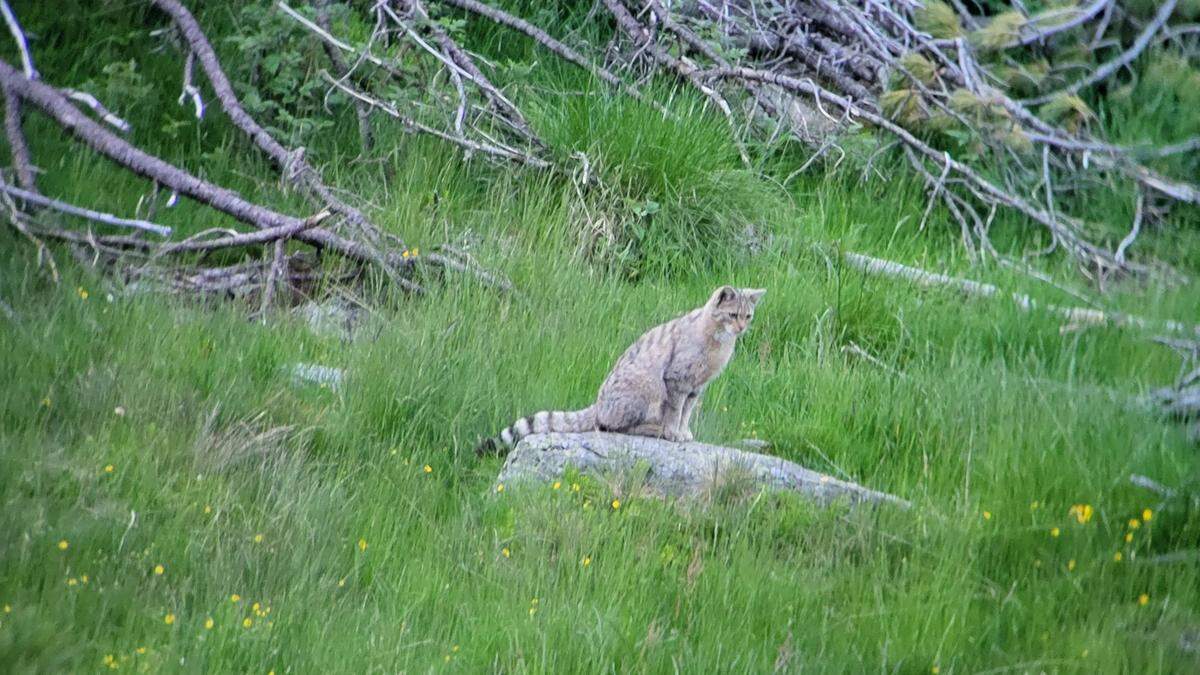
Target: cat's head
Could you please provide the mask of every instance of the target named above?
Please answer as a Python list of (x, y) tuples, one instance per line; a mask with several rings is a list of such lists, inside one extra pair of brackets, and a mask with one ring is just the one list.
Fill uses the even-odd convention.
[(715, 290), (706, 305), (708, 311), (719, 331), (735, 336), (739, 335), (747, 329), (752, 318), (757, 304), (765, 293), (766, 289), (735, 288), (731, 286), (723, 286)]

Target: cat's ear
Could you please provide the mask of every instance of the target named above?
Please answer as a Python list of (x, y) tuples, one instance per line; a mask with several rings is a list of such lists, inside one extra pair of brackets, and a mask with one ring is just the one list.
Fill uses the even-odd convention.
[(766, 289), (742, 289), (742, 293), (747, 299), (752, 307), (756, 305), (766, 293)]
[(710, 299), (709, 304), (715, 307), (730, 302), (736, 298), (737, 292), (732, 286), (725, 285), (716, 289)]

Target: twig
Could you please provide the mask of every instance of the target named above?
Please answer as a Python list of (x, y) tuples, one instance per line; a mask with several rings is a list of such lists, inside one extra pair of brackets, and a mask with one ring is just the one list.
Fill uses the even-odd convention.
[(276, 4), (283, 12), (323, 40), (327, 45), (355, 55), (360, 59), (366, 61), (383, 69), (394, 77), (402, 80), (406, 77), (392, 64), (375, 56), (368, 51), (359, 49), (342, 41), (320, 26), (306, 18), (282, 0), (279, 0)]
[(703, 78), (698, 75), (699, 69), (672, 55), (658, 44), (656, 39), (645, 26), (640, 23), (619, 0), (601, 0), (616, 20), (618, 25), (632, 40), (650, 53), (655, 61), (675, 72), (677, 76), (692, 85), (713, 102), (725, 117), (732, 131), (734, 140), (743, 164), (750, 167), (750, 159), (742, 143), (737, 137), (737, 127), (732, 114), (732, 110), (722, 94), (704, 82)]
[[(373, 137), (370, 120), (370, 110), (366, 105), (356, 99), (352, 100), (358, 122), (361, 148), (362, 153), (369, 153), (373, 146)], [(322, 41), (322, 45), (339, 78), (345, 80), (351, 75), (352, 70), (343, 57), (340, 49), (326, 41)], [(331, 29), (329, 10), (330, 0), (320, 0), (315, 4), (316, 12), (316, 22), (327, 34)]]
[(193, 75), (195, 56), (195, 52), (189, 49), (185, 58), (183, 76), (182, 90), (177, 103), (182, 106), (189, 98), (193, 103), (196, 118), (199, 120), (203, 118), (205, 108), (199, 88), (194, 85), (193, 80)]
[(68, 98), (82, 103), (87, 106), (101, 118), (101, 120), (117, 129), (123, 133), (129, 133), (131, 129), (129, 123), (114, 114), (105, 107), (99, 100), (89, 93), (68, 88), (63, 88), (62, 91)]
[(0, 182), (0, 190), (27, 202), (79, 217), (113, 226), (132, 228), (152, 232), (161, 236), (169, 236), (172, 232), (171, 228), (143, 220), (122, 218), (112, 215), (72, 205), (61, 201), (46, 197), (37, 193)]
[(17, 44), (21, 57), (23, 70), (26, 78), (31, 80), (38, 79), (39, 75), (34, 66), (25, 34), (15, 14), (12, 10), (7, 0), (0, 0), (0, 13), (2, 13), (9, 30)]
[(1118, 70), (1134, 60), (1151, 42), (1156, 34), (1165, 24), (1176, 7), (1178, 0), (1165, 0), (1159, 7), (1153, 18), (1138, 36), (1129, 49), (1098, 67), (1086, 77), (1073, 83), (1062, 89), (1045, 95), (1021, 101), (1025, 105), (1040, 105), (1063, 95), (1069, 95), (1106, 79)]
[[(547, 32), (525, 20), (507, 13), (502, 10), (475, 0), (443, 0), (448, 4), (466, 10), (523, 33), (548, 50), (563, 59), (589, 72), (602, 81), (638, 100), (645, 101), (645, 97), (637, 87), (627, 83), (607, 69), (595, 63), (564, 43), (550, 36)], [(654, 106), (665, 112), (661, 106)]]
[(155, 251), (155, 256), (188, 252), (210, 251), (225, 248), (249, 246), (276, 241), (281, 241), (293, 238), (305, 231), (318, 226), (331, 216), (331, 211), (325, 210), (298, 223), (265, 229), (250, 233), (240, 233), (218, 239), (205, 241), (190, 240), (164, 245)]
[(1144, 213), (1144, 194), (1138, 190), (1135, 206), (1135, 212), (1131, 229), (1129, 233), (1122, 240), (1117, 247), (1114, 257), (1121, 262), (1125, 259), (1125, 252), (1130, 245), (1135, 241), (1140, 231)]
[(348, 94), (389, 115), (401, 121), (407, 129), (422, 132), (452, 143), (469, 150), (520, 162), (535, 168), (551, 168), (551, 163), (535, 156), (510, 148), (478, 142), (441, 131), (424, 124), (402, 113), (392, 105), (374, 98), (335, 79), (323, 70), (322, 75), (329, 83)]
[(1114, 0), (1095, 0), (1092, 4), (1077, 11), (1069, 20), (1055, 24), (1041, 30), (1035, 29), (1033, 33), (1019, 38), (1009, 43), (1006, 48), (1018, 46), (1027, 46), (1039, 42), (1043, 42), (1048, 38), (1059, 33), (1070, 30), (1085, 23), (1104, 11), (1113, 4)]

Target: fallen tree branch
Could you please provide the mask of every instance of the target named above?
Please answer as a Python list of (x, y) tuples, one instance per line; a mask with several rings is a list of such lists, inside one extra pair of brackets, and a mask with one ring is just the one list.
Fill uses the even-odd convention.
[(291, 239), (305, 231), (316, 227), (329, 218), (331, 213), (328, 209), (297, 223), (265, 229), (250, 233), (241, 233), (212, 240), (189, 240), (165, 245), (155, 251), (154, 256), (188, 252), (209, 251), (226, 248), (249, 246)]
[(89, 108), (99, 116), (101, 120), (117, 129), (123, 133), (129, 133), (132, 129), (128, 122), (114, 114), (95, 97), (89, 93), (68, 88), (63, 88), (62, 91), (68, 98), (82, 103)]
[(39, 75), (34, 66), (25, 34), (16, 16), (12, 10), (7, 0), (0, 0), (0, 10), (11, 34), (17, 44), (21, 58), (24, 74), (27, 79), (38, 79)]
[[(236, 193), (194, 176), (156, 157), (142, 151), (83, 114), (58, 90), (35, 80), (29, 80), (6, 62), (0, 59), (0, 85), (36, 107), (86, 145), (124, 168), (225, 213), (240, 221), (260, 229), (283, 226), (299, 226), (303, 220), (249, 202)], [(371, 248), (320, 228), (314, 228), (299, 235), (302, 241), (328, 248), (354, 260), (376, 264), (387, 270), (392, 264)]]
[(964, 179), (977, 194), (1019, 211), (1045, 227), (1079, 259), (1112, 269), (1132, 271), (1149, 272), (1151, 268), (1126, 261), (1117, 261), (1112, 253), (1080, 237), (1081, 225), (1065, 218), (1055, 216), (1006, 191), (985, 178), (967, 165), (933, 148), (893, 121), (855, 104), (852, 100), (828, 91), (811, 80), (798, 78), (744, 67), (706, 69), (700, 76), (707, 78), (726, 78), (755, 80), (777, 85), (791, 91), (813, 96), (886, 130), (912, 149), (936, 162), (943, 162)]
[[(635, 86), (626, 82), (607, 69), (595, 63), (564, 43), (552, 37), (544, 30), (518, 17), (476, 0), (443, 0), (448, 4), (466, 10), (524, 34), (555, 55), (587, 71), (600, 80), (635, 99), (641, 101), (647, 100), (641, 91)], [(664, 112), (660, 105), (654, 106)]]
[(1176, 7), (1178, 0), (1165, 0), (1159, 7), (1155, 15), (1131, 46), (1113, 59), (1099, 66), (1087, 76), (1055, 92), (1022, 101), (1026, 105), (1041, 105), (1061, 96), (1074, 94), (1084, 88), (1089, 87), (1108, 78), (1118, 70), (1130, 63), (1140, 55), (1166, 23)]
[(4, 87), (3, 92), (5, 103), (5, 132), (9, 144), (18, 184), (27, 191), (36, 192), (36, 185), (33, 167), (27, 142), (23, 130), (20, 98)]
[[(1035, 301), (1027, 295), (1013, 292), (1007, 295), (1019, 309), (1026, 312), (1041, 311), (1057, 315), (1077, 324), (1098, 325), (1111, 325), (1121, 327), (1130, 327), (1148, 331), (1164, 331), (1189, 335), (1200, 335), (1200, 326), (1186, 324), (1171, 320), (1153, 320), (1134, 315), (1077, 307), (1067, 307)], [(938, 286), (954, 288), (968, 295), (979, 297), (1004, 297), (1004, 292), (994, 285), (932, 272), (890, 261), (852, 252), (844, 252), (843, 257), (849, 265), (868, 274), (908, 280), (923, 286)]]
[(420, 20), (438, 44), (452, 68), (457, 68), (460, 74), (477, 86), (484, 94), (502, 113), (501, 118), (529, 141), (541, 147), (546, 146), (532, 130), (517, 106), (504, 95), (484, 74), (476, 65), (473, 60), (446, 31), (430, 19), (428, 12), (420, 0), (393, 0), (397, 5), (410, 12)]
[[(323, 207), (327, 206), (353, 224), (365, 230), (368, 237), (374, 237), (377, 230), (359, 210), (347, 204), (333, 193), (321, 180), (319, 173), (305, 161), (302, 150), (289, 150), (279, 143), (245, 111), (220, 65), (214, 50), (194, 17), (178, 0), (149, 0), (152, 4), (170, 16), (204, 70), (221, 106), (235, 126), (244, 132), (277, 166), (284, 177), (302, 187)], [(383, 258), (377, 253), (373, 257), (379, 261)], [(391, 270), (385, 264), (384, 270)]]
[(1054, 24), (1044, 29), (1036, 29), (1031, 33), (1020, 37), (1004, 46), (1007, 48), (1026, 46), (1045, 41), (1049, 38), (1060, 33), (1068, 31), (1084, 24), (1114, 4), (1114, 0), (1094, 0), (1091, 4), (1077, 11), (1071, 18), (1066, 21)]
[(44, 207), (104, 224), (120, 227), (125, 227), (152, 232), (161, 236), (169, 236), (172, 232), (171, 228), (143, 220), (135, 219), (128, 219), (101, 212), (75, 206), (37, 193), (0, 182), (0, 190), (29, 203)]
[(328, 82), (349, 95), (394, 118), (400, 120), (408, 131), (425, 133), (454, 144), (468, 150), (519, 162), (535, 168), (550, 168), (552, 163), (527, 153), (520, 152), (516, 149), (478, 142), (462, 137), (444, 132), (424, 124), (402, 113), (392, 105), (374, 98), (335, 79), (326, 72), (322, 71), (322, 77)]
[[(370, 119), (370, 108), (355, 98), (352, 102), (358, 121), (361, 151), (365, 153), (369, 152), (373, 146), (373, 137)], [(338, 77), (344, 80), (350, 77), (352, 70), (342, 56), (342, 50), (327, 41), (322, 41), (322, 46)], [(319, 0), (316, 4), (316, 23), (327, 35), (331, 29), (329, 10), (330, 0)], [(281, 2), (281, 7), (287, 7)]]

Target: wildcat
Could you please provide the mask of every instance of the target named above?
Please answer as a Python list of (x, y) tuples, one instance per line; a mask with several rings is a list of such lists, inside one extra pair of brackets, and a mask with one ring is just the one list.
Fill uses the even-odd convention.
[(655, 437), (677, 442), (693, 441), (690, 423), (692, 414), (707, 385), (721, 373), (732, 356), (736, 340), (748, 327), (757, 304), (765, 293), (765, 289), (745, 289), (723, 286), (715, 290), (704, 305), (680, 317), (650, 329), (631, 345), (618, 360), (601, 387), (595, 403), (578, 411), (543, 411), (520, 419), (493, 438), (485, 439), (476, 450), (480, 455), (512, 446), (523, 437), (534, 433), (604, 431)]

